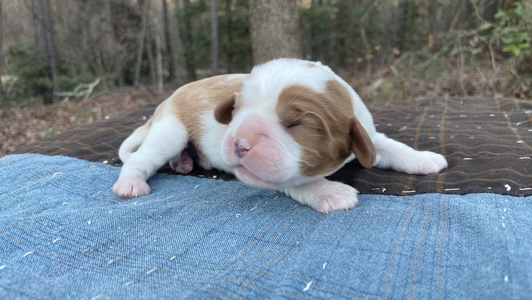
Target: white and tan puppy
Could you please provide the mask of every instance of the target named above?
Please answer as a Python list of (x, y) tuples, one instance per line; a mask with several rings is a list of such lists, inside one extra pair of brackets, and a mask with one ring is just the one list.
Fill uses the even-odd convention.
[(323, 177), (331, 174), (356, 157), (364, 167), (388, 168), (411, 174), (434, 174), (448, 166), (443, 155), (425, 151), (417, 151), (376, 131), (371, 114), (353, 89), (329, 68), (319, 63), (293, 59), (277, 59), (255, 67), (250, 74), (223, 75), (200, 80), (181, 87), (157, 108), (152, 118), (124, 141), (119, 151), (119, 156), (124, 163), (118, 180), (112, 189), (119, 196), (129, 198), (149, 194), (150, 190), (146, 180), (167, 162), (179, 173), (189, 173), (192, 169), (192, 159), (185, 149), (190, 141), (198, 152), (200, 166), (207, 169), (214, 168), (234, 174), (239, 180), (253, 187), (281, 190), (294, 199), (323, 213), (351, 208), (357, 204), (357, 190), (346, 184), (330, 181)]

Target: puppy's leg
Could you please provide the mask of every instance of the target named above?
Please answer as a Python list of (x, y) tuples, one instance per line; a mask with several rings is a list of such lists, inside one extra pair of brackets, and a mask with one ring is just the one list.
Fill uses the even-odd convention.
[(447, 167), (447, 161), (442, 155), (428, 151), (418, 151), (400, 142), (387, 137), (381, 133), (377, 133), (377, 137), (373, 140), (377, 154), (375, 166), (381, 168), (390, 168), (397, 171), (412, 174), (420, 174), (424, 175), (437, 173)]
[(113, 187), (115, 194), (122, 197), (131, 198), (149, 194), (150, 188), (146, 182), (156, 171), (168, 161), (181, 153), (186, 146), (188, 141), (188, 134), (185, 126), (172, 115), (168, 115), (153, 123), (142, 144), (137, 151), (131, 154), (125, 162), (123, 166), (118, 180)]
[(330, 212), (337, 210), (347, 210), (355, 206), (358, 202), (357, 196), (358, 192), (357, 190), (350, 186), (339, 182), (332, 181), (322, 178), (309, 183), (285, 189), (284, 191), (286, 194), (302, 204), (308, 205), (319, 212), (327, 214)]

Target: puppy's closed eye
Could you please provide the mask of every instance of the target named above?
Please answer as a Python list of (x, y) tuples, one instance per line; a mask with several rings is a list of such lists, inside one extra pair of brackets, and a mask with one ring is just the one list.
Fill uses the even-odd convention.
[(285, 127), (288, 131), (292, 130), (298, 127), (300, 127), (303, 125), (299, 122), (294, 122), (292, 123), (286, 124)]
[(289, 130), (301, 125), (301, 113), (298, 111), (294, 109), (290, 108), (287, 108), (278, 113), (280, 121), (280, 123), (285, 129)]
[(318, 121), (313, 114), (308, 112), (304, 112), (298, 109), (294, 108), (286, 108), (280, 115), (280, 122), (283, 127), (290, 133), (296, 130), (303, 130), (303, 129), (315, 131), (320, 131), (319, 119)]

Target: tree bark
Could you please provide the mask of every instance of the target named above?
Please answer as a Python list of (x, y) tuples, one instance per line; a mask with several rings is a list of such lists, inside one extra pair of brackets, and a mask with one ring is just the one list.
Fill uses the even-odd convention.
[(105, 14), (108, 30), (107, 28), (109, 34), (111, 38), (112, 46), (112, 53), (114, 61), (114, 72), (119, 86), (123, 86), (125, 83), (123, 71), (122, 61), (122, 57), (120, 49), (120, 45), (116, 37), (115, 31), (112, 22), (112, 18), (111, 1), (109, 0), (104, 1), (105, 9)]
[(302, 51), (300, 37), (299, 20), (296, 0), (271, 1), (253, 0), (249, 0), (250, 25), (254, 64), (259, 64), (275, 58), (302, 58)]
[(141, 13), (141, 30), (138, 37), (138, 42), (137, 55), (134, 76), (134, 84), (136, 85), (140, 84), (140, 72), (142, 63), (142, 59), (144, 48), (144, 44), (146, 37), (146, 30), (148, 22), (149, 2), (151, 1), (144, 1), (144, 4), (139, 0), (139, 10)]
[(153, 54), (152, 47), (151, 43), (148, 40), (146, 44), (145, 42), (146, 54), (146, 55), (148, 59), (149, 68), (150, 70), (151, 84), (156, 84), (157, 80), (156, 70), (156, 66), (155, 59)]
[(163, 91), (164, 83), (164, 78), (163, 57), (163, 52), (162, 39), (160, 34), (156, 34), (158, 35), (155, 37), (156, 57), (156, 77), (157, 89), (160, 93), (161, 92)]
[(172, 43), (171, 33), (170, 28), (170, 22), (169, 17), (167, 0), (162, 0), (163, 13), (163, 17), (164, 37), (166, 45), (165, 44), (164, 64), (168, 66), (168, 80), (172, 80), (175, 78), (176, 70), (175, 60), (173, 56), (174, 54)]
[(164, 85), (164, 79), (163, 56), (163, 45), (164, 27), (163, 29), (164, 18), (159, 12), (157, 7), (154, 7), (153, 15), (152, 20), (152, 33), (154, 37), (155, 47), (155, 57), (156, 85), (157, 89), (160, 93), (163, 89)]
[(52, 86), (43, 86), (43, 104), (49, 104), (53, 103), (53, 90), (56, 85), (59, 72), (58, 69), (58, 64), (57, 53), (54, 40), (53, 23), (50, 9), (49, 0), (32, 0), (33, 17), (35, 25), (36, 43), (38, 56), (46, 65), (46, 70), (47, 76), (52, 83)]
[(0, 0), (0, 103), (2, 103), (5, 97), (5, 94), (2, 82), (1, 77), (3, 70), (5, 70), (5, 58), (3, 48), (3, 25), (2, 10), (3, 0)]
[[(225, 15), (225, 23), (224, 23), (226, 35), (227, 42), (226, 43), (232, 46), (234, 42), (233, 33), (232, 18), (233, 16), (231, 6), (231, 1), (226, 0), (225, 3), (224, 13)], [(234, 54), (233, 56), (234, 51), (232, 48), (226, 47), (222, 47), (223, 51), (225, 55), (225, 62), (226, 68), (227, 73), (232, 73), (232, 66), (233, 60)]]
[[(3, 0), (0, 0), (0, 70), (5, 70), (6, 61), (4, 53), (3, 36), (3, 31), (4, 33), (3, 26), (3, 21), (2, 12)], [(1, 85), (1, 80), (0, 83)]]
[(219, 75), (219, 42), (218, 27), (217, 4), (218, 0), (211, 0), (210, 9), (211, 34), (211, 67), (212, 75)]
[(181, 9), (182, 13), (179, 17), (180, 20), (179, 29), (180, 36), (183, 43), (184, 49), (185, 67), (187, 71), (188, 79), (189, 81), (193, 81), (197, 79), (196, 66), (194, 55), (191, 48), (192, 40), (192, 29), (190, 17), (190, 0), (183, 0)]
[(438, 22), (440, 25), (440, 30), (444, 32), (447, 31), (452, 31), (458, 29), (466, 29), (470, 24), (472, 19), (471, 16), (471, 1), (453, 0), (446, 0), (442, 5), (440, 10), (441, 12), (440, 19)]
[(398, 21), (399, 25), (397, 30), (398, 44), (398, 48), (402, 51), (400, 52), (404, 52), (406, 51), (405, 46), (405, 42), (407, 33), (407, 29), (409, 21), (410, 0), (402, 0), (399, 5), (399, 19)]
[(479, 3), (481, 7), (480, 6), (481, 11), (480, 13), (482, 18), (487, 21), (491, 22), (495, 22), (495, 16), (499, 8), (499, 2), (501, 1), (495, 0), (484, 0)]

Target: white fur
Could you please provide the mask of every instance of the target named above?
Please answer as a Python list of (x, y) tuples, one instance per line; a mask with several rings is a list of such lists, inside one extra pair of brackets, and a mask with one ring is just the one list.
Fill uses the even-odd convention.
[[(200, 158), (200, 164), (205, 168), (213, 167), (236, 175), (238, 179), (250, 185), (262, 188), (272, 188), (281, 190), (294, 199), (323, 213), (352, 208), (357, 204), (357, 190), (346, 184), (329, 181), (323, 178), (328, 174), (312, 177), (303, 176), (300, 172), (301, 148), (280, 124), (275, 110), (278, 97), (286, 87), (296, 84), (303, 85), (318, 92), (324, 92), (328, 81), (335, 80), (347, 89), (352, 99), (355, 114), (373, 142), (376, 150), (376, 159), (375, 166), (413, 174), (435, 174), (448, 166), (445, 158), (439, 154), (426, 151), (417, 151), (376, 131), (371, 114), (355, 91), (329, 68), (320, 63), (289, 59), (278, 59), (256, 67), (252, 71), (250, 77), (244, 81), (242, 90), (237, 93), (236, 101), (237, 111), (229, 125), (221, 124), (216, 121), (212, 111), (198, 111), (200, 124), (192, 124), (202, 128), (203, 135), (200, 140), (200, 145), (196, 145), (204, 156)], [(175, 114), (170, 113), (171, 109), (165, 106), (163, 110), (163, 117), (152, 124), (151, 128), (141, 127), (125, 140), (119, 151), (124, 164), (119, 178), (113, 189), (117, 195), (125, 197), (135, 197), (148, 194), (150, 189), (146, 182), (151, 175), (166, 162), (172, 160), (179, 171), (183, 168), (179, 164), (180, 158), (187, 158), (182, 152), (189, 140), (187, 129)], [(225, 80), (239, 78), (246, 75), (230, 75)], [(345, 160), (344, 164), (356, 157), (352, 155)]]
[(200, 146), (204, 154), (208, 160), (210, 165), (206, 169), (214, 168), (228, 172), (232, 172), (231, 171), (230, 167), (226, 164), (222, 158), (220, 150), (220, 142), (225, 134), (228, 125), (221, 124), (215, 120), (211, 111), (202, 114), (201, 119), (201, 125), (204, 129), (205, 134), (201, 137), (201, 144)]

